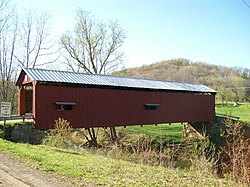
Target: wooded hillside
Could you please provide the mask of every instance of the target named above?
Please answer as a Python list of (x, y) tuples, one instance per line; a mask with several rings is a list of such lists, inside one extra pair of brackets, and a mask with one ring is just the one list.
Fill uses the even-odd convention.
[(204, 84), (214, 89), (218, 92), (217, 97), (218, 100), (224, 102), (237, 100), (240, 101), (250, 101), (250, 69), (235, 67), (232, 68), (223, 66), (213, 65), (202, 62), (193, 62), (189, 60), (185, 59), (173, 59), (171, 60), (163, 61), (155, 63), (150, 65), (134, 68), (130, 68), (122, 70), (118, 72), (113, 73), (113, 75), (125, 76), (134, 77), (147, 78), (156, 80), (160, 80), (175, 81), (184, 82), (199, 83)]

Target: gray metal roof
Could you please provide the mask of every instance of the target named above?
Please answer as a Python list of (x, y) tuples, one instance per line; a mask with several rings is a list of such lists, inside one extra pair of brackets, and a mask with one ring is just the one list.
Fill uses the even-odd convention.
[(216, 91), (206, 86), (201, 84), (184, 83), (178, 82), (164, 81), (160, 81), (138, 78), (123, 77), (117, 76), (112, 76), (92, 74), (88, 74), (71, 72), (63, 71), (51, 70), (39, 69), (27, 68), (23, 68), (23, 70), (32, 80), (44, 82), (65, 83), (77, 84), (90, 85), (96, 85), (109, 86), (120, 87), (135, 88), (150, 89), (163, 90), (184, 91), (212, 93), (216, 93)]

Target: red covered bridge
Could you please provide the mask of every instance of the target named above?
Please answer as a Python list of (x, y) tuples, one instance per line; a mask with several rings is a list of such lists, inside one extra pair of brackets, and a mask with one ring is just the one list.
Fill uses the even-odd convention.
[(60, 117), (68, 120), (74, 128), (103, 127), (154, 124), (180, 122), (190, 122), (209, 121), (214, 119), (215, 115), (215, 97), (216, 91), (204, 85), (197, 84), (163, 81), (159, 81), (144, 79), (123, 77), (100, 75), (77, 73), (70, 72), (39, 69), (23, 68), (16, 84), (19, 88), (18, 109), (20, 115), (27, 113), (32, 113), (36, 128), (39, 129), (48, 129), (53, 128), (54, 120)]

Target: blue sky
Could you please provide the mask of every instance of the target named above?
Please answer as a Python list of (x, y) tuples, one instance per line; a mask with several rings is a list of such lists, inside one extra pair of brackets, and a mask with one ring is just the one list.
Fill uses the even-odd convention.
[[(140, 66), (174, 58), (186, 58), (195, 61), (202, 61), (207, 63), (233, 67), (237, 66), (250, 69), (250, 9), (244, 4), (242, 0), (72, 0), (68, 1), (56, 0), (14, 0), (13, 2), (20, 11), (30, 8), (39, 11), (47, 11), (52, 17), (52, 27), (55, 35), (59, 36), (64, 32), (71, 29), (75, 24), (75, 10), (80, 7), (91, 12), (97, 19), (108, 20), (118, 20), (121, 26), (126, 32), (127, 37), (124, 44), (123, 49), (125, 53), (125, 67), (132, 67)], [(250, 5), (250, 0), (245, 1)]]

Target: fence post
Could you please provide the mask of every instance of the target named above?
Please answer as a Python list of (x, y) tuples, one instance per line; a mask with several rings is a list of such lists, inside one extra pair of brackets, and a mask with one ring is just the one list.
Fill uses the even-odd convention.
[(23, 115), (23, 123), (25, 123), (25, 115)]

